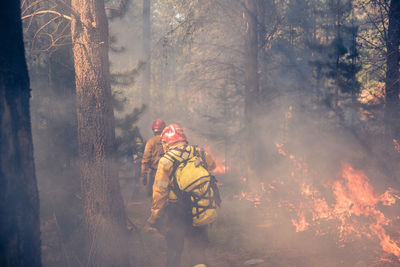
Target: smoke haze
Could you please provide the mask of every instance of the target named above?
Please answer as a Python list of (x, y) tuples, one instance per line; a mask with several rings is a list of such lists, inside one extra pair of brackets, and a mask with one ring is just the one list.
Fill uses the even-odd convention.
[[(142, 41), (141, 1), (132, 1), (124, 17), (110, 22), (110, 34), (115, 40), (113, 47), (125, 48), (122, 52), (110, 52), (111, 70), (112, 74), (128, 74), (129, 82), (113, 84), (113, 92), (122, 108), (115, 110), (117, 130), (116, 134), (121, 146), (117, 163), (121, 188), (130, 222), (131, 258), (142, 266), (160, 266), (165, 256), (165, 244), (161, 237), (141, 230), (149, 214), (150, 202), (139, 182), (140, 158), (134, 161), (135, 141), (138, 136), (146, 140), (152, 137), (151, 124), (155, 118), (162, 118), (167, 124), (176, 123), (183, 127), (190, 144), (196, 144), (210, 152), (219, 164), (218, 179), (223, 200), (218, 219), (209, 229), (210, 238), (209, 259), (215, 266), (399, 266), (400, 253), (398, 224), (398, 165), (382, 156), (389, 150), (382, 139), (383, 125), (379, 117), (369, 120), (362, 119), (369, 112), (359, 105), (352, 105), (349, 94), (341, 93), (341, 113), (327, 101), (332, 92), (332, 80), (316, 81), (316, 58), (329, 54), (315, 52), (310, 44), (302, 39), (307, 34), (299, 31), (298, 35), (289, 37), (287, 21), (297, 18), (267, 9), (265, 21), (267, 38), (259, 64), (260, 87), (263, 91), (263, 102), (254, 115), (254, 140), (246, 139), (246, 123), (244, 115), (245, 97), (244, 33), (246, 29), (241, 1), (224, 0), (187, 3), (183, 1), (155, 1), (152, 5), (152, 33), (151, 60), (143, 58)], [(32, 119), (36, 166), (41, 199), (43, 266), (82, 266), (89, 252), (82, 249), (83, 219), (77, 153), (75, 100), (72, 63), (62, 59), (71, 55), (64, 49), (45, 57), (44, 63), (30, 64), (32, 95)], [(144, 103), (142, 90), (143, 63), (152, 65), (150, 103)], [(250, 142), (258, 144), (253, 152), (256, 160), (249, 165), (246, 150)], [(274, 9), (287, 11), (289, 7), (282, 3), (275, 3)], [(188, 256), (186, 252), (182, 262), (188, 263)], [(133, 133), (132, 123), (139, 129)], [(292, 44), (297, 41), (303, 46)]]

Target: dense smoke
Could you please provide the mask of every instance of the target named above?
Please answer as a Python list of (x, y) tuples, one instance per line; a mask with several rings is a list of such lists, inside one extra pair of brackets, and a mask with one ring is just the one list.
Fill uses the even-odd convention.
[[(219, 166), (216, 175), (220, 185), (223, 201), (217, 222), (210, 227), (210, 248), (207, 255), (216, 266), (242, 266), (254, 262), (254, 266), (382, 266), (386, 263), (396, 265), (400, 258), (398, 226), (397, 210), (398, 166), (383, 154), (391, 149), (383, 140), (382, 113), (371, 111), (359, 103), (360, 79), (355, 78), (360, 67), (356, 61), (353, 43), (362, 19), (349, 19), (351, 12), (347, 10), (341, 22), (346, 29), (339, 39), (327, 25), (334, 22), (335, 16), (320, 6), (314, 7), (325, 14), (311, 13), (313, 2), (291, 0), (289, 5), (271, 2), (262, 19), (266, 38), (260, 47), (259, 62), (259, 102), (253, 117), (253, 140), (248, 140), (245, 113), (245, 35), (248, 26), (244, 20), (244, 4), (240, 1), (224, 0), (187, 3), (183, 1), (154, 1), (152, 8), (151, 58), (144, 58), (140, 43), (142, 38), (141, 3), (134, 1), (128, 6), (124, 17), (114, 19), (109, 23), (113, 49), (110, 54), (115, 110), (119, 177), (129, 221), (127, 225), (131, 231), (132, 259), (144, 266), (160, 266), (166, 246), (161, 237), (141, 230), (149, 214), (150, 200), (145, 197), (143, 188), (139, 183), (141, 151), (145, 141), (152, 137), (151, 122), (157, 118), (182, 125), (190, 143), (204, 147), (216, 160)], [(82, 240), (83, 225), (77, 153), (75, 97), (71, 56), (68, 46), (34, 61), (29, 57), (32, 94), (32, 120), (37, 174), (40, 191), (44, 266), (80, 266), (88, 254)], [(150, 102), (145, 102), (142, 90), (144, 64), (152, 64)], [(339, 57), (341, 61), (339, 75), (333, 76), (335, 57), (338, 47), (347, 51)], [(251, 152), (255, 158), (251, 163), (247, 154), (250, 143), (256, 144)], [(352, 186), (365, 195), (355, 196)], [(152, 257), (154, 250), (162, 257)]]

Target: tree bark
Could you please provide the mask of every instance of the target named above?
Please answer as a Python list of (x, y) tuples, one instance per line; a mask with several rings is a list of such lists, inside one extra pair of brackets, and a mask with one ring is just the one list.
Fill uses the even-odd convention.
[(143, 49), (145, 65), (144, 72), (143, 71), (142, 90), (143, 101), (149, 108), (150, 100), (151, 77), (151, 57), (150, 53), (151, 31), (151, 25), (150, 14), (151, 0), (143, 0)]
[(0, 266), (41, 266), (40, 245), (39, 198), (34, 166), (29, 103), (30, 93), (28, 72), (25, 59), (19, 1), (0, 1), (0, 34), (2, 38), (0, 45)]
[(387, 48), (387, 58), (386, 87), (386, 100), (385, 113), (386, 133), (391, 143), (392, 139), (400, 140), (400, 100), (399, 96), (400, 90), (400, 76), (399, 67), (400, 53), (399, 49), (400, 41), (400, 0), (392, 0), (389, 9), (389, 16), (388, 35), (386, 44)]
[(73, 45), (74, 64), (76, 76), (77, 109), (78, 131), (78, 146), (82, 189), (84, 204), (85, 219), (87, 224), (90, 242), (89, 246), (88, 266), (129, 266), (129, 259), (127, 251), (127, 239), (126, 218), (123, 201), (120, 190), (117, 171), (115, 167), (115, 131), (109, 68), (108, 51), (109, 47), (108, 38), (108, 24), (103, 0), (72, 0), (71, 4), (77, 15), (72, 20), (71, 29)]
[(246, 154), (248, 166), (247, 175), (252, 176), (257, 166), (257, 138), (256, 134), (257, 132), (256, 121), (259, 92), (259, 76), (258, 72), (259, 66), (258, 57), (258, 53), (260, 41), (260, 27), (258, 19), (260, 16), (258, 7), (260, 6), (259, 0), (244, 0), (245, 7), (245, 11), (244, 15), (246, 31), (245, 34), (245, 40), (244, 77), (245, 81), (244, 108), (244, 114), (246, 130), (245, 142), (247, 145), (246, 150)]
[(245, 33), (245, 62), (244, 60), (245, 68), (245, 119), (250, 126), (252, 123), (255, 111), (255, 106), (256, 97), (258, 90), (259, 86), (258, 63), (258, 48), (257, 5), (257, 0), (246, 0), (245, 3), (246, 10), (245, 13), (246, 32)]

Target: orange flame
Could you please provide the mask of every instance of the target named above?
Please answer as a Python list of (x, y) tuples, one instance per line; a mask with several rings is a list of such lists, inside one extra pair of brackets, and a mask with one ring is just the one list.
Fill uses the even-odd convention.
[[(284, 208), (290, 212), (290, 220), (296, 232), (313, 231), (317, 237), (328, 232), (337, 234), (338, 247), (344, 247), (347, 242), (363, 238), (371, 241), (371, 245), (377, 248), (378, 254), (376, 258), (380, 261), (391, 261), (396, 259), (389, 257), (383, 257), (381, 253), (387, 253), (396, 257), (400, 262), (400, 231), (395, 227), (400, 221), (400, 216), (389, 216), (382, 211), (383, 206), (393, 206), (400, 197), (395, 189), (389, 188), (382, 194), (377, 193), (363, 170), (354, 169), (350, 163), (342, 163), (340, 177), (331, 183), (314, 183), (321, 180), (315, 171), (309, 168), (305, 159), (286, 152), (283, 144), (275, 143), (278, 153), (290, 160), (292, 167), (287, 170), (287, 177), (283, 177), (266, 184), (261, 181), (260, 186), (248, 192), (242, 191), (236, 198), (250, 202), (258, 209), (270, 207), (262, 204), (266, 201), (274, 201), (279, 209)], [(241, 183), (247, 187), (247, 179), (242, 177)]]
[(229, 167), (225, 165), (225, 160), (221, 160), (217, 158), (214, 158), (216, 165), (215, 169), (211, 170), (214, 172), (212, 173), (219, 174), (225, 174), (229, 169)]
[(390, 224), (391, 220), (384, 215), (381, 211), (377, 209), (376, 205), (381, 202), (385, 205), (394, 204), (396, 200), (390, 190), (379, 196), (375, 195), (371, 186), (368, 181), (368, 177), (360, 170), (354, 170), (350, 164), (344, 162), (343, 167), (342, 175), (345, 180), (347, 188), (346, 192), (342, 192), (345, 194), (341, 199), (345, 198), (352, 204), (347, 211), (351, 214), (353, 213), (357, 216), (362, 216), (367, 217), (371, 221), (369, 228), (373, 234), (374, 234), (379, 238), (381, 247), (385, 252), (393, 254), (400, 260), (400, 248), (396, 242), (388, 235), (384, 227)]
[[(365, 237), (371, 240), (377, 240), (382, 250), (390, 254), (395, 255), (400, 261), (400, 240), (395, 240), (386, 230), (387, 227), (393, 226), (393, 221), (382, 212), (378, 207), (378, 205), (390, 206), (395, 204), (400, 197), (390, 188), (380, 195), (375, 193), (373, 186), (369, 183), (369, 179), (362, 170), (356, 170), (348, 163), (342, 163), (342, 169), (341, 178), (332, 183), (328, 188), (333, 195), (334, 199), (333, 203), (329, 204), (322, 195), (320, 191), (313, 185), (308, 176), (311, 174), (305, 162), (290, 155), (289, 158), (293, 164), (293, 169), (291, 172), (292, 181), (298, 183), (300, 197), (303, 199), (294, 204), (287, 201), (281, 202), (292, 211), (295, 211), (295, 217), (291, 221), (297, 232), (305, 231), (313, 226), (320, 226), (323, 221), (338, 221), (339, 242), (344, 242), (350, 238), (354, 237), (359, 238)], [(287, 154), (283, 149), (283, 145), (276, 144), (279, 154), (286, 156)], [(315, 229), (317, 234), (321, 233), (321, 229)]]
[(284, 156), (286, 156), (286, 152), (282, 149), (283, 145), (284, 144), (275, 143), (275, 144), (278, 149), (278, 153)]
[(210, 147), (206, 146), (204, 146), (204, 148), (211, 156), (214, 159), (216, 166), (212, 171), (213, 173), (218, 174), (226, 174), (227, 171), (229, 171), (229, 166), (226, 165), (226, 160), (215, 156), (213, 152), (212, 154)]
[(307, 222), (305, 218), (305, 215), (303, 211), (299, 211), (297, 215), (299, 218), (298, 220), (292, 219), (291, 220), (292, 223), (295, 227), (296, 228), (296, 232), (299, 232), (307, 230), (307, 228), (311, 225), (308, 223)]
[(258, 193), (248, 192), (241, 191), (240, 194), (241, 195), (235, 195), (234, 197), (239, 199), (240, 200), (246, 200), (252, 203), (255, 208), (257, 208), (261, 203), (261, 198), (259, 194)]

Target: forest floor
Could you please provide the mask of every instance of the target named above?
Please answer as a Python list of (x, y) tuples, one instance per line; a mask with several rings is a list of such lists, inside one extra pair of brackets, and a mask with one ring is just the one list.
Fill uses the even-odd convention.
[[(269, 195), (270, 201), (265, 200), (265, 196), (257, 196), (251, 186), (229, 182), (222, 177), (218, 177), (221, 181), (222, 206), (218, 210), (218, 219), (209, 229), (208, 233), (210, 242), (207, 251), (207, 259), (210, 267), (237, 267), (241, 266), (270, 267), (284, 267), (288, 266), (307, 267), (319, 266), (326, 267), (371, 267), (400, 266), (399, 262), (394, 256), (383, 251), (376, 237), (370, 236), (362, 238), (357, 237), (343, 242), (334, 230), (341, 225), (334, 221), (324, 221), (313, 225), (311, 217), (305, 218), (310, 225), (306, 230), (298, 231), (293, 223), (293, 219), (297, 219), (296, 209), (291, 210), (286, 207), (276, 205), (278, 198), (289, 199), (294, 196), (284, 190), (277, 190), (275, 195)], [(79, 259), (84, 259), (87, 252), (82, 249), (82, 232), (77, 230), (81, 224), (79, 220), (68, 222), (77, 216), (68, 216), (68, 214), (80, 214), (74, 209), (79, 203), (72, 204), (58, 210), (43, 204), (60, 206), (65, 202), (61, 197), (58, 202), (42, 201), (42, 216), (49, 218), (42, 221), (42, 250), (43, 266), (69, 267), (74, 266), (86, 266)], [(134, 182), (132, 178), (121, 181), (121, 186), (128, 216), (133, 225), (127, 225), (131, 228), (130, 249), (134, 266), (145, 267), (160, 267), (164, 266), (166, 251), (165, 241), (162, 235), (157, 233), (150, 233), (143, 230), (146, 221), (150, 214), (151, 199), (145, 196), (144, 187)], [(400, 234), (396, 225), (392, 225), (392, 230), (387, 227), (386, 232), (392, 236), (393, 240), (399, 240)], [(188, 248), (185, 248), (182, 258), (182, 267), (190, 266)], [(49, 188), (42, 185), (42, 192), (52, 192), (53, 184)], [(382, 206), (378, 207), (388, 215), (389, 207)], [(301, 203), (299, 198), (299, 203), (291, 202), (297, 206), (308, 205), (308, 202)], [(398, 208), (393, 207), (394, 216), (398, 216)], [(357, 219), (369, 222), (366, 218), (353, 218), (349, 220)], [(59, 196), (63, 193), (57, 191), (53, 193)], [(55, 210), (46, 215), (45, 210)], [(259, 190), (264, 188), (258, 185)], [(59, 199), (52, 195), (54, 200)], [(66, 192), (72, 191), (67, 188)]]

